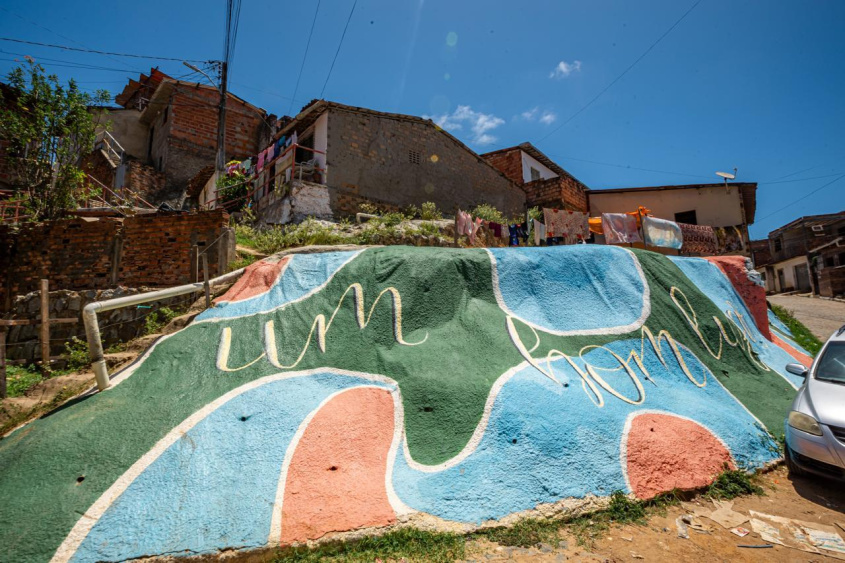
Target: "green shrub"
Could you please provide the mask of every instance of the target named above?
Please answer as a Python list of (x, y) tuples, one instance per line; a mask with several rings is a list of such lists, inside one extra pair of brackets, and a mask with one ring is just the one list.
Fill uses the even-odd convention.
[(66, 354), (67, 358), (67, 370), (75, 371), (86, 368), (90, 363), (89, 348), (87, 342), (74, 336), (71, 340), (65, 343)]
[(529, 219), (537, 220), (542, 223), (544, 222), (544, 214), (541, 208), (535, 206), (529, 209), (528, 208), (528, 213)]
[(7, 366), (7, 397), (14, 397), (22, 396), (32, 387), (43, 380), (43, 376), (35, 366)]
[(730, 470), (726, 463), (725, 471), (718, 476), (706, 491), (705, 496), (716, 499), (725, 499), (729, 500), (739, 496), (752, 494), (757, 495), (763, 495), (763, 489), (752, 481), (751, 476), (745, 472), (740, 470)]
[(434, 202), (424, 202), (418, 215), (422, 220), (439, 220), (443, 218), (443, 213), (439, 210)]
[(167, 307), (161, 307), (159, 310), (150, 314), (146, 317), (144, 331), (145, 335), (160, 333), (165, 326), (172, 320), (180, 314), (180, 313)]
[(473, 218), (478, 217), (486, 221), (490, 221), (502, 224), (507, 224), (507, 219), (498, 209), (488, 204), (481, 204), (472, 209), (470, 212)]

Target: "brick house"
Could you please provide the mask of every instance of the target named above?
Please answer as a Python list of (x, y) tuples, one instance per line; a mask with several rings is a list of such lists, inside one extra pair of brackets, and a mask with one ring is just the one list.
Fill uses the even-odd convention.
[(526, 193), (526, 203), (528, 207), (555, 208), (584, 212), (588, 211), (587, 193), (590, 189), (531, 144), (526, 142), (517, 146), (496, 150), (480, 156), (503, 173)]
[(769, 233), (768, 240), (771, 261), (765, 266), (767, 290), (775, 292), (801, 291), (819, 294), (830, 297), (845, 294), (845, 211), (837, 213), (808, 216), (799, 218)]
[[(89, 159), (89, 172), (105, 185), (117, 191), (123, 188), (136, 193), (153, 204), (167, 202), (174, 206), (181, 206), (190, 180), (205, 167), (215, 162), (217, 139), (219, 93), (216, 88), (202, 84), (177, 80), (154, 68), (148, 75), (142, 74), (138, 80), (130, 80), (115, 100), (120, 106), (109, 111), (110, 131), (99, 131), (96, 149)], [(227, 100), (226, 131), (226, 159), (242, 159), (254, 154), (269, 141), (275, 117), (229, 92)]]
[(317, 99), (304, 108), (297, 116), (284, 122), (275, 138), (297, 139), (259, 174), (255, 184), (255, 210), (261, 222), (275, 224), (297, 221), (309, 216), (328, 218), (355, 215), (361, 203), (371, 203), (389, 210), (431, 201), (448, 214), (457, 208), (468, 209), (483, 202), (492, 205), (511, 217), (525, 211), (525, 194), (512, 180), (456, 138), (430, 120), (408, 115), (382, 112)]

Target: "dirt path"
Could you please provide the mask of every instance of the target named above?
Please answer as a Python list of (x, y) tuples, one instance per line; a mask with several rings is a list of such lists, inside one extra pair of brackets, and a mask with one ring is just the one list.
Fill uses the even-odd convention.
[(812, 298), (790, 295), (772, 295), (767, 298), (771, 303), (784, 307), (793, 312), (794, 316), (821, 340), (826, 342), (830, 335), (845, 324), (845, 303), (816, 298)]
[[(643, 525), (612, 526), (590, 547), (579, 546), (575, 537), (563, 533), (563, 539), (555, 546), (524, 548), (499, 546), (484, 540), (475, 540), (468, 545), (467, 561), (507, 560), (539, 562), (544, 561), (573, 561), (596, 562), (649, 561), (700, 562), (704, 561), (781, 562), (806, 561), (833, 562), (839, 559), (823, 555), (809, 553), (776, 545), (771, 548), (740, 548), (739, 545), (758, 545), (766, 543), (754, 532), (741, 538), (715, 523), (702, 517), (699, 521), (711, 529), (711, 533), (699, 533), (690, 529), (688, 539), (678, 538), (675, 520), (685, 512), (681, 506), (668, 508), (665, 515), (654, 516)], [(835, 526), (836, 521), (845, 526), (845, 488), (842, 484), (807, 478), (790, 479), (783, 466), (761, 478), (766, 495), (737, 498), (732, 509), (745, 515), (751, 510), (764, 513)], [(712, 508), (708, 500), (699, 499), (691, 502)], [(840, 536), (845, 537), (845, 531), (839, 530)], [(741, 526), (752, 529), (747, 522)]]

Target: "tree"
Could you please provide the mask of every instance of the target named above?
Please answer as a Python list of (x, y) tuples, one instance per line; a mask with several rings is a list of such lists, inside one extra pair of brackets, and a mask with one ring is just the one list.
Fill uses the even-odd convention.
[(95, 108), (110, 102), (109, 92), (102, 90), (93, 95), (80, 91), (75, 81), (71, 79), (64, 88), (55, 75), (46, 75), (43, 67), (27, 56), (27, 63), (12, 70), (7, 76), (8, 86), (0, 96), (0, 138), (8, 144), (5, 164), (8, 168), (13, 186), (23, 197), (33, 219), (42, 220), (58, 218), (67, 210), (77, 207), (79, 202), (94, 195), (81, 166), (81, 159), (93, 149), (97, 128), (108, 111)]

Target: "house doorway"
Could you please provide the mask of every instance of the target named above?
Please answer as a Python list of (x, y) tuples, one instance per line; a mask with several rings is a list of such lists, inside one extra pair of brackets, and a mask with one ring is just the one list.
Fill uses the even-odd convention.
[(810, 282), (809, 271), (806, 264), (795, 265), (794, 270), (796, 286), (796, 290), (801, 291), (811, 291), (812, 288)]

